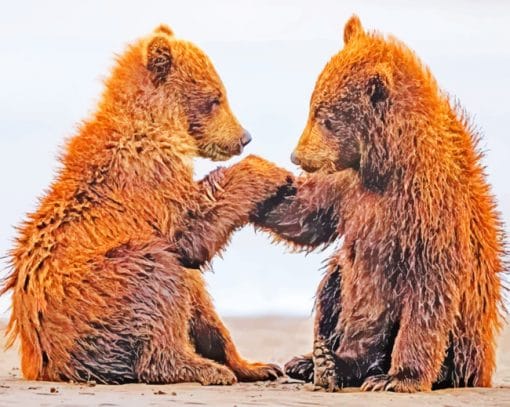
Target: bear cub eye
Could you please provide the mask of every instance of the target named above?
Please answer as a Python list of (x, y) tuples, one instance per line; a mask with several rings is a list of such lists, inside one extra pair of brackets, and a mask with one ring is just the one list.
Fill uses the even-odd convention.
[(323, 126), (329, 131), (332, 131), (333, 129), (332, 123), (329, 119), (325, 119), (323, 122)]
[(206, 114), (210, 114), (216, 107), (220, 105), (221, 102), (219, 97), (214, 97), (205, 103), (200, 110), (201, 110), (201, 113)]

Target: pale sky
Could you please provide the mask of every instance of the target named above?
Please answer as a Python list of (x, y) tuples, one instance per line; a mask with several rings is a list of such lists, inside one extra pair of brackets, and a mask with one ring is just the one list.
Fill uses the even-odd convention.
[[(15, 235), (14, 228), (36, 204), (53, 177), (57, 166), (56, 156), (65, 138), (73, 135), (77, 124), (92, 112), (102, 90), (101, 78), (107, 75), (114, 53), (119, 53), (127, 43), (148, 33), (161, 22), (169, 24), (178, 36), (195, 42), (210, 56), (226, 86), (233, 111), (255, 139), (245, 151), (261, 155), (295, 172), (297, 168), (290, 163), (289, 156), (305, 123), (310, 95), (318, 75), (329, 58), (341, 48), (343, 25), (352, 13), (358, 13), (365, 28), (393, 34), (407, 43), (431, 68), (442, 87), (460, 100), (484, 134), (482, 145), (486, 151), (485, 164), (506, 223), (510, 222), (510, 158), (510, 140), (508, 136), (510, 77), (510, 3), (493, 1), (362, 2), (318, 1), (125, 1), (47, 1), (12, 1), (3, 5), (0, 17), (0, 173), (1, 208), (0, 215), (0, 257), (5, 255)], [(307, 255), (289, 253), (284, 246), (272, 245), (267, 236), (247, 227), (235, 234), (223, 257), (214, 261), (214, 273), (207, 274), (211, 294), (221, 315), (280, 313), (302, 315), (311, 313), (315, 290), (322, 273), (319, 269), (331, 250)], [(197, 160), (197, 178), (216, 166), (212, 163)], [(8, 297), (0, 300), (0, 314), (8, 309)], [(2, 274), (8, 265), (0, 264)]]

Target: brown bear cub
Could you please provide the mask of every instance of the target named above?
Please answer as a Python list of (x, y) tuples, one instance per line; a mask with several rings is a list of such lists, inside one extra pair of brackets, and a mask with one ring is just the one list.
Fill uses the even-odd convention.
[(312, 174), (297, 180), (295, 195), (289, 196), (279, 205), (253, 218), (257, 225), (298, 246), (310, 249), (342, 239), (342, 245), (330, 259), (328, 269), (318, 289), (316, 303), (314, 353), (295, 358), (286, 365), (286, 374), (333, 390), (343, 386), (362, 386), (362, 390), (425, 391), (433, 388), (467, 386), (490, 386), (495, 366), (495, 337), (501, 324), (503, 259), (504, 249), (502, 224), (481, 163), (481, 154), (477, 147), (478, 136), (462, 113), (439, 88), (430, 72), (409, 48), (396, 39), (364, 31), (357, 17), (352, 17), (345, 26), (343, 50), (333, 57), (320, 75), (311, 98), (308, 122), (291, 160)]
[(95, 114), (68, 143), (62, 158), (62, 169), (38, 208), (21, 227), (16, 245), (11, 254), (12, 270), (2, 290), (12, 290), (12, 314), (9, 326), (11, 345), (18, 336), (21, 341), (21, 366), (24, 377), (31, 380), (74, 381), (96, 380), (101, 383), (147, 382), (152, 383), (199, 382), (203, 384), (231, 384), (235, 382), (274, 379), (282, 373), (276, 365), (248, 362), (240, 356), (227, 330), (216, 313), (206, 290), (200, 268), (225, 246), (232, 232), (247, 222), (261, 199), (269, 198), (288, 182), (288, 173), (256, 157), (249, 157), (225, 173), (225, 186), (217, 190), (214, 173), (203, 182), (194, 182), (191, 159), (197, 155), (221, 161), (239, 153), (251, 139), (230, 111), (224, 87), (208, 57), (193, 44), (175, 38), (168, 27), (162, 25), (147, 37), (131, 45), (117, 61)]

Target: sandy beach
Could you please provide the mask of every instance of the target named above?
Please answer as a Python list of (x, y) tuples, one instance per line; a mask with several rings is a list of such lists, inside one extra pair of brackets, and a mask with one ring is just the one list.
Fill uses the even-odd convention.
[[(409, 395), (390, 393), (362, 393), (355, 389), (346, 389), (342, 392), (331, 394), (313, 391), (299, 382), (283, 378), (275, 383), (268, 382), (248, 384), (243, 383), (232, 386), (222, 386), (206, 387), (195, 384), (159, 385), (146, 385), (138, 384), (114, 386), (40, 382), (26, 381), (20, 378), (18, 355), (16, 348), (0, 354), (0, 406), (131, 406), (196, 405), (219, 406), (353, 406), (359, 405), (383, 407), (388, 406), (428, 405), (447, 406), (510, 406), (510, 328), (506, 327), (500, 339), (497, 370), (493, 389), (476, 388), (468, 389), (444, 390), (427, 393)], [(278, 317), (261, 317), (257, 318), (227, 318), (226, 321), (242, 353), (249, 359), (268, 361), (282, 364), (291, 357), (309, 351), (311, 344), (312, 319)], [(5, 341), (2, 334), (1, 345)]]

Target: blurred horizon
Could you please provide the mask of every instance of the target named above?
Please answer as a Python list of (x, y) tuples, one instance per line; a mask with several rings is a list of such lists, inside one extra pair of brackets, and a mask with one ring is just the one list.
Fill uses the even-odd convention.
[[(394, 35), (412, 48), (429, 67), (443, 89), (458, 99), (482, 133), (481, 147), (486, 151), (484, 163), (508, 231), (510, 220), (510, 189), (508, 185), (510, 141), (505, 133), (509, 116), (510, 66), (510, 3), (464, 1), (416, 3), (409, 1), (347, 3), (331, 1), (228, 1), (147, 1), (143, 3), (112, 1), (67, 2), (62, 0), (22, 1), (6, 5), (0, 18), (0, 45), (4, 61), (0, 68), (0, 163), (2, 202), (0, 217), (0, 257), (6, 255), (15, 236), (15, 226), (35, 209), (58, 168), (57, 155), (66, 138), (73, 136), (79, 122), (91, 116), (102, 90), (101, 79), (108, 75), (116, 54), (121, 53), (128, 43), (150, 32), (160, 23), (168, 24), (177, 36), (194, 42), (210, 56), (226, 87), (233, 112), (254, 137), (243, 155), (258, 154), (298, 174), (298, 169), (290, 163), (289, 157), (306, 121), (310, 95), (318, 75), (330, 57), (342, 48), (343, 25), (353, 13), (358, 14), (365, 28)], [(249, 226), (237, 232), (221, 258), (217, 257), (213, 263), (214, 273), (206, 273), (210, 291), (220, 315), (311, 315), (315, 291), (322, 274), (320, 268), (333, 248), (309, 254), (291, 253), (284, 245), (273, 245), (266, 234), (256, 232)], [(196, 159), (196, 178), (216, 167), (216, 163)], [(8, 296), (0, 297), (0, 316), (8, 314)], [(5, 259), (0, 264), (0, 278), (4, 277), (7, 266)], [(221, 165), (228, 165), (240, 159), (236, 158)]]

